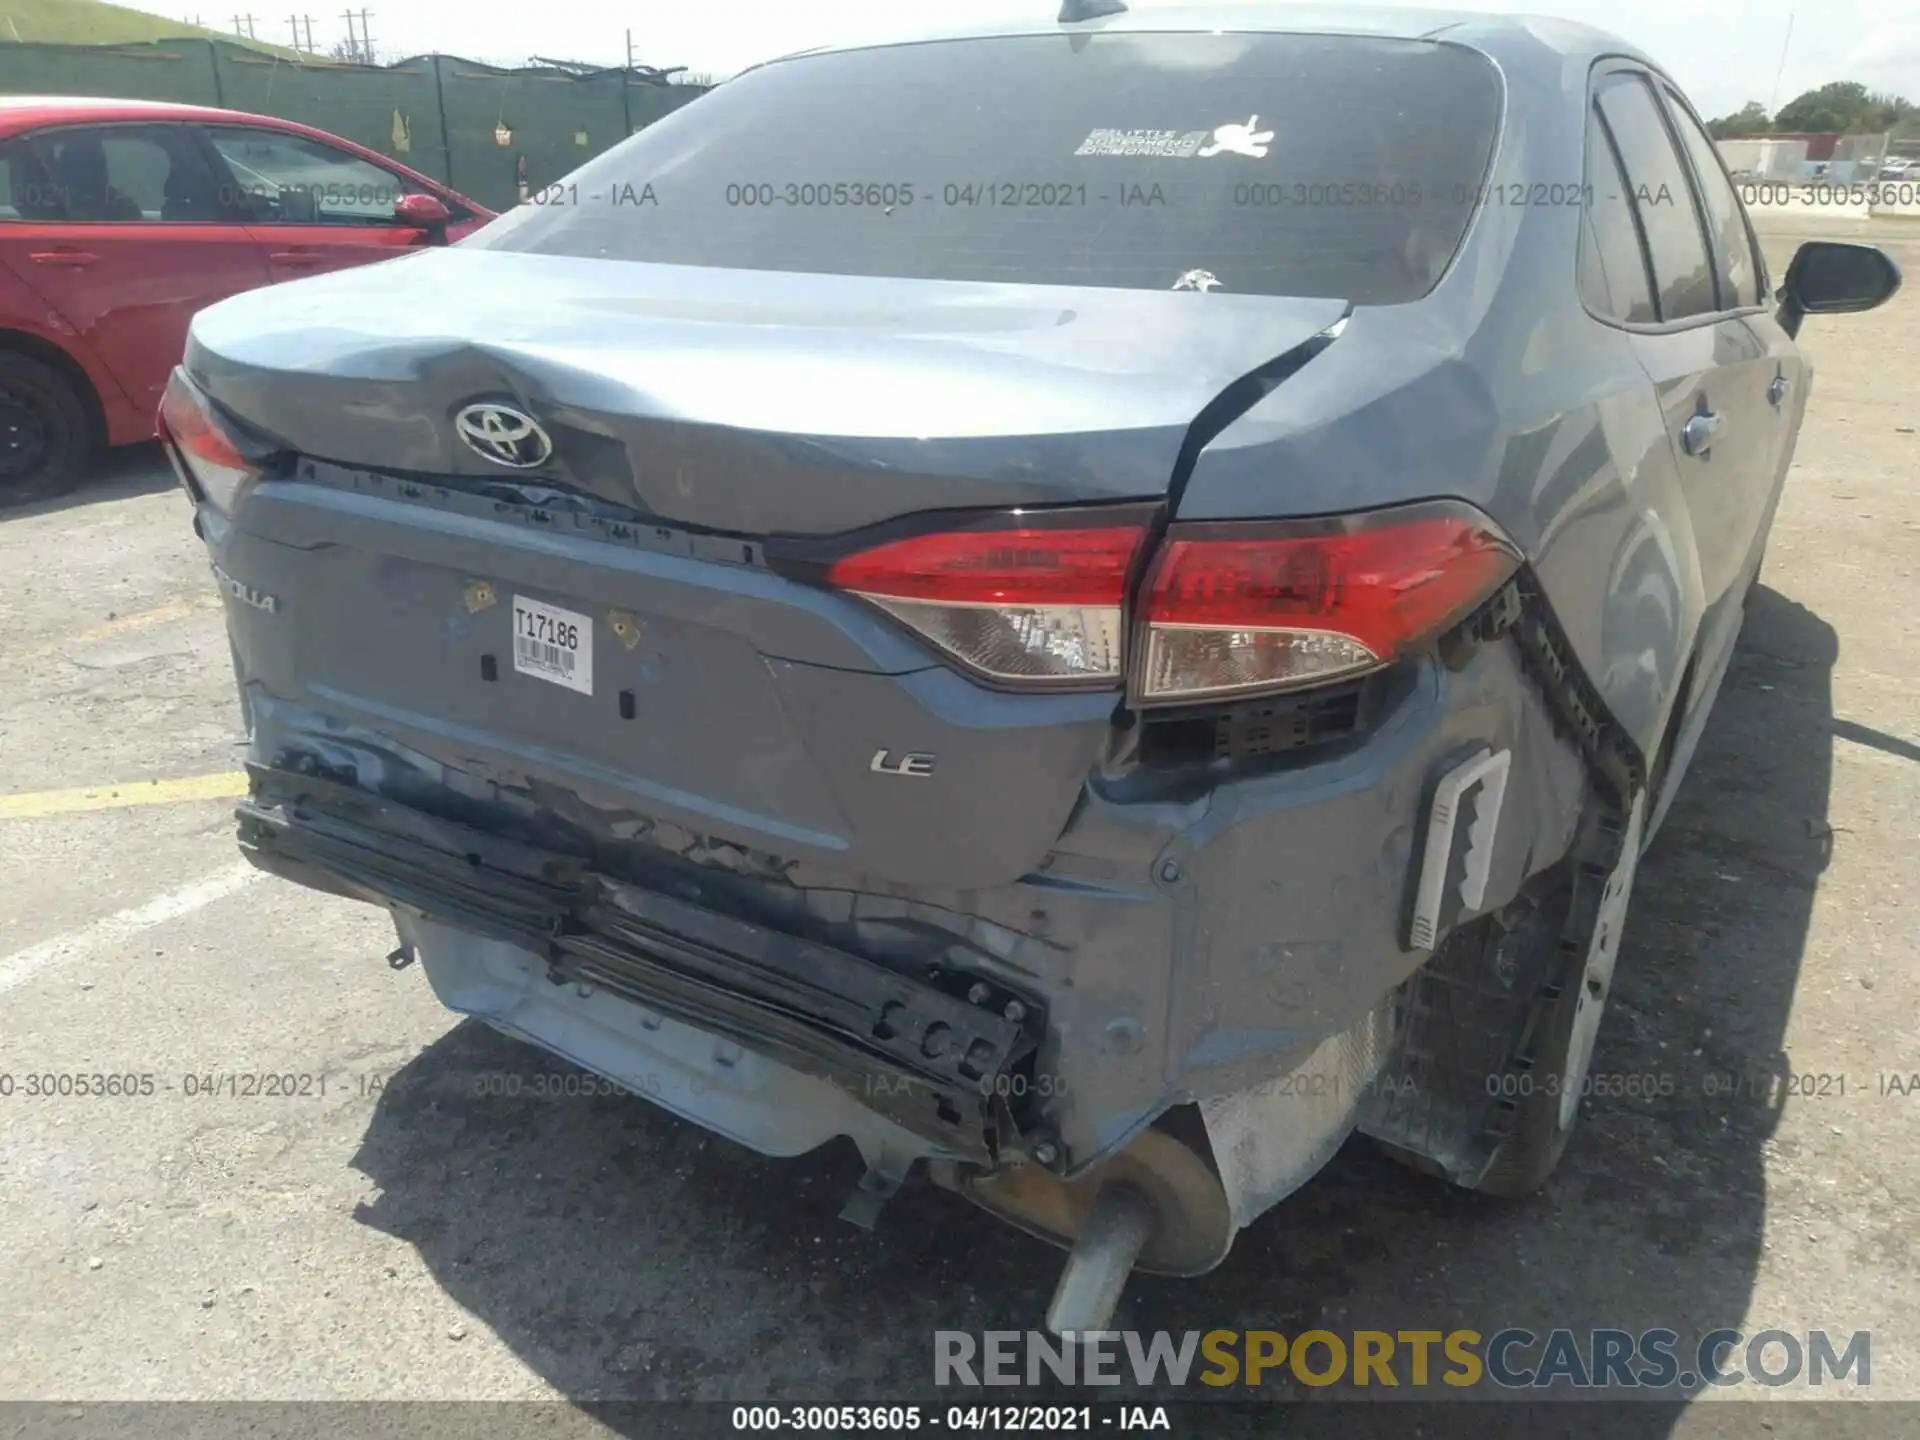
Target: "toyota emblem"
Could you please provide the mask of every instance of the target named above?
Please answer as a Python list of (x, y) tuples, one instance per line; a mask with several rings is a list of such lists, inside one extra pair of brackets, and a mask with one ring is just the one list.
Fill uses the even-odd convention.
[(484, 459), (509, 468), (532, 468), (544, 464), (552, 455), (552, 443), (544, 429), (530, 416), (512, 406), (483, 402), (465, 406), (455, 417), (456, 430), (465, 444)]

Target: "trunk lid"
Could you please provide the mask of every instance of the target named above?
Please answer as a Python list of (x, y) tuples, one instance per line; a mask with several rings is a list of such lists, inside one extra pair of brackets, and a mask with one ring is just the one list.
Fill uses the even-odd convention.
[[(385, 471), (554, 484), (669, 523), (740, 535), (835, 533), (915, 511), (1150, 498), (1166, 493), (1188, 425), (1226, 385), (1333, 324), (1348, 308), (1339, 300), (792, 274), (448, 249), (253, 293), (204, 312), (194, 324), (188, 369), (232, 414), (299, 453)], [(479, 457), (457, 438), (452, 417), (467, 403), (499, 398), (531, 414), (553, 437), (553, 459), (536, 471), (512, 472)]]

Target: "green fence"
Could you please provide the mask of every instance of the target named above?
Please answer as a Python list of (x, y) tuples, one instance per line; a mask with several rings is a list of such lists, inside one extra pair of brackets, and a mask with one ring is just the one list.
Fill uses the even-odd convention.
[(72, 94), (207, 104), (294, 120), (343, 136), (442, 181), (494, 209), (507, 209), (528, 192), (553, 181), (631, 133), (704, 93), (705, 86), (665, 84), (644, 72), (615, 70), (582, 73), (554, 68), (501, 69), (445, 55), (415, 57), (387, 67), (286, 59), (218, 40), (185, 36), (178, 40), (106, 46), (0, 42), (0, 94)]

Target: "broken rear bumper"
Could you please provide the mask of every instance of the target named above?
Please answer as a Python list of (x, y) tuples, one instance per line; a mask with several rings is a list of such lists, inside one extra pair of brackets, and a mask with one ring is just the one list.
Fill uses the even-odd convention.
[[(918, 1139), (916, 1151), (992, 1165), (1013, 1138), (1008, 1100), (1014, 1074), (1029, 1062), (1046, 1025), (1043, 1009), (977, 983), (960, 997), (846, 952), (723, 915), (687, 897), (649, 891), (596, 871), (588, 865), (404, 807), (326, 779), (253, 765), (251, 796), (238, 807), (240, 844), (253, 862), (280, 875), (392, 905), (403, 920), (444, 998), (553, 1048), (567, 1027), (555, 1002), (603, 993), (638, 1010), (605, 1012), (634, 1022), (636, 1044), (594, 1065), (637, 1092), (659, 1098), (666, 1077), (632, 1063), (655, 1045), (641, 1037), (671, 1019), (719, 1041), (712, 1064), (737, 1071), (745, 1047), (849, 1096)], [(755, 1127), (759, 1147), (794, 1153), (809, 1147), (766, 1127)], [(516, 1025), (511, 1017), (524, 1003), (484, 992), (518, 989), (532, 1004)], [(480, 992), (458, 1003), (476, 979)]]
[[(882, 885), (811, 863), (786, 863), (657, 821), (621, 828), (545, 781), (478, 777), (361, 724), (246, 686), (256, 764), (254, 796), (241, 807), (243, 845), (256, 863), (303, 883), (388, 905), (444, 1002), (610, 1077), (681, 1115), (769, 1154), (796, 1154), (845, 1133), (869, 1155), (988, 1162), (1005, 1153), (1051, 1151), (1064, 1178), (1087, 1173), (1175, 1106), (1250, 1093), (1364, 1026), (1372, 1034), (1386, 1002), (1428, 956), (1407, 943), (1426, 814), (1438, 778), (1487, 745), (1513, 754), (1482, 910), (1496, 909), (1568, 848), (1588, 775), (1509, 643), (1492, 643), (1456, 661), (1409, 664), (1366, 735), (1257, 766), (1220, 766), (1197, 775), (1095, 774), (1047, 862), (1012, 885), (968, 891)], [(1256, 1200), (1236, 1197), (1236, 1214), (1258, 1213)]]

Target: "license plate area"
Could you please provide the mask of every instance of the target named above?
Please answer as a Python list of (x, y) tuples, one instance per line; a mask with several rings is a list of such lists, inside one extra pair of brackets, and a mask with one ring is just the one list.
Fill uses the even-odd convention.
[(593, 694), (593, 622), (590, 616), (518, 594), (512, 597), (512, 656), (514, 671), (588, 695)]
[[(722, 626), (697, 623), (646, 604), (646, 586), (635, 584), (632, 597), (589, 598), (598, 577), (579, 566), (578, 589), (549, 586), (491, 565), (444, 567), (396, 555), (336, 546), (291, 559), (306, 572), (283, 587), (304, 601), (288, 618), (298, 643), (282, 657), (293, 689), (331, 717), (374, 729), (433, 759), (515, 789), (541, 785), (572, 792), (593, 807), (657, 816), (708, 834), (727, 824), (745, 828), (758, 847), (786, 854), (793, 845), (839, 842), (847, 826), (774, 694), (766, 663), (746, 639)], [(529, 611), (577, 626), (573, 686), (552, 655), (526, 656), (554, 665), (558, 679), (516, 668), (515, 632), (523, 626), (549, 644), (570, 638), (526, 619)], [(590, 683), (583, 663), (586, 644), (592, 646)]]

